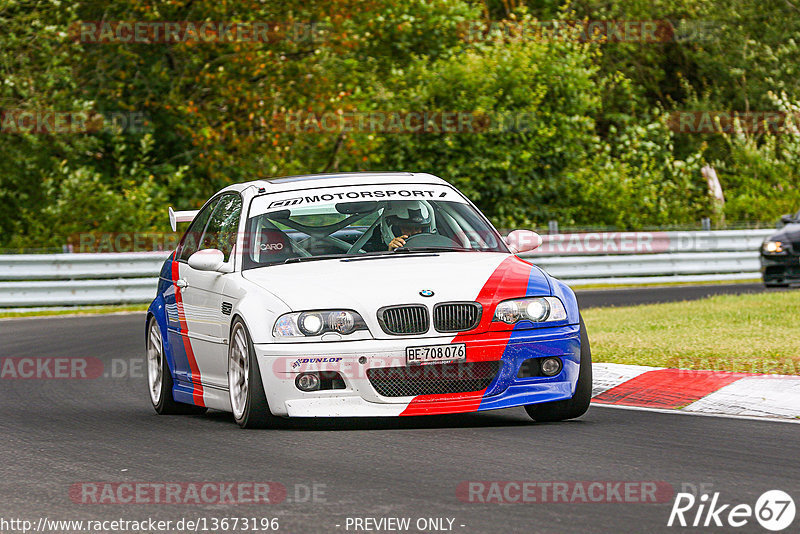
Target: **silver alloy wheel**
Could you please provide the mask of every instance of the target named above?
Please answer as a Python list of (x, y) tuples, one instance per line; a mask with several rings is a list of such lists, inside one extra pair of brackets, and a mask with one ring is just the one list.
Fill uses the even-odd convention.
[(150, 394), (151, 399), (154, 405), (158, 405), (161, 399), (162, 392), (163, 370), (163, 350), (162, 337), (156, 320), (152, 317), (148, 331), (147, 352), (147, 371)]
[(246, 406), (249, 389), (249, 350), (246, 335), (242, 324), (237, 324), (234, 328), (229, 350), (228, 373), (229, 391), (231, 404), (234, 415), (237, 420), (242, 419)]

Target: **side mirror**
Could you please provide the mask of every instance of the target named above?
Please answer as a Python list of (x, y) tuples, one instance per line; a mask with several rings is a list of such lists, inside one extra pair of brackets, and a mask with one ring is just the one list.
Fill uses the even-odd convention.
[(784, 225), (790, 224), (794, 222), (794, 220), (793, 216), (789, 214), (781, 215), (780, 222)]
[(204, 249), (196, 252), (189, 257), (188, 262), (189, 266), (200, 271), (209, 271), (228, 272), (224, 269), (225, 263), (223, 252), (217, 249)]
[(512, 253), (517, 254), (532, 251), (539, 247), (542, 243), (542, 238), (538, 233), (528, 230), (514, 230), (507, 235), (504, 239), (505, 242), (511, 250)]

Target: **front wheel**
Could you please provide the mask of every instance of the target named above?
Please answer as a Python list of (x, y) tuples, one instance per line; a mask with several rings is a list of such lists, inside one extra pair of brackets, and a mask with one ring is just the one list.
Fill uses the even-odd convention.
[(243, 322), (237, 318), (232, 325), (229, 349), (228, 366), (228, 381), (231, 406), (235, 421), (243, 428), (263, 428), (274, 426), (279, 419), (271, 413), (265, 394), (261, 375), (258, 363), (250, 336)]
[(181, 403), (175, 401), (172, 393), (173, 381), (169, 367), (166, 360), (162, 335), (156, 318), (152, 315), (147, 322), (147, 332), (146, 349), (148, 386), (151, 402), (156, 412), (161, 415), (186, 414), (203, 414), (208, 410), (204, 407)]
[(560, 421), (579, 417), (587, 411), (591, 400), (592, 392), (592, 374), (590, 346), (584, 323), (581, 316), (580, 321), (580, 361), (579, 374), (575, 392), (572, 398), (563, 400), (546, 403), (526, 405), (525, 410), (532, 419), (539, 422), (549, 422)]

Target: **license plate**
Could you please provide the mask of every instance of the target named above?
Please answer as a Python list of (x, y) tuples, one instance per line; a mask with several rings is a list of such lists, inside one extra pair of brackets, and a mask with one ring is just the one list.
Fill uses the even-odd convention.
[(466, 360), (466, 344), (462, 343), (458, 344), (436, 345), (429, 346), (406, 347), (406, 355), (407, 365), (416, 365), (432, 363), (455, 362)]

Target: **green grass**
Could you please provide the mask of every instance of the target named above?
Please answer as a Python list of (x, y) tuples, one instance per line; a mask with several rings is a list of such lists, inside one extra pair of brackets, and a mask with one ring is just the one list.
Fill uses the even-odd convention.
[(800, 375), (800, 322), (797, 315), (800, 310), (800, 291), (740, 295), (720, 295), (701, 300), (614, 308), (595, 308), (583, 310), (583, 314), (591, 342), (593, 361), (689, 369), (699, 369)]
[(34, 317), (43, 316), (82, 315), (89, 315), (104, 314), (126, 312), (143, 312), (147, 310), (148, 304), (139, 304), (136, 305), (98, 306), (89, 306), (49, 310), (45, 309), (26, 311), (0, 311), (0, 318)]

